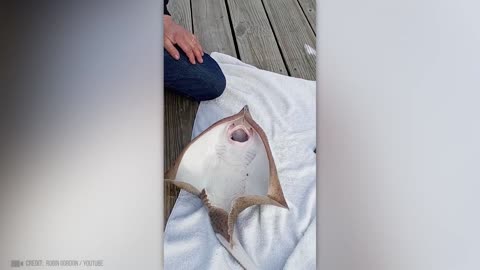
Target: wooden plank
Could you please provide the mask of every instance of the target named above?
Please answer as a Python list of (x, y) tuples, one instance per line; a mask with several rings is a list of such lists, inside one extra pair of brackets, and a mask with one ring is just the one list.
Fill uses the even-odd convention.
[[(188, 99), (165, 90), (164, 139), (165, 137), (164, 169), (168, 169), (184, 147), (190, 142), (194, 120), (198, 106), (198, 102)], [(192, 26), (190, 4), (190, 0), (175, 0), (169, 2), (168, 7), (174, 21), (181, 25), (190, 31), (192, 30)], [(166, 221), (172, 210), (180, 191), (175, 185), (164, 183), (164, 215)]]
[(170, 0), (167, 6), (172, 18), (175, 22), (191, 32), (192, 32), (192, 21), (190, 5), (190, 0), (172, 0), (171, 2)]
[(230, 56), (237, 57), (235, 46), (230, 26), (230, 24), (226, 7), (225, 0), (192, 0), (193, 30), (199, 41), (206, 52), (210, 53), (215, 51), (230, 55)]
[(310, 25), (316, 34), (316, 1), (314, 0), (298, 0), (299, 3), (310, 24)]
[(281, 50), (285, 60), (286, 65), (291, 76), (302, 78), (310, 80), (315, 80), (315, 75), (316, 57), (314, 53), (308, 52), (315, 49), (315, 36), (297, 0), (263, 0), (264, 6), (272, 26)]
[(166, 157), (164, 163), (166, 171), (170, 167), (183, 149), (191, 140), (193, 124), (199, 103), (169, 91), (165, 91), (165, 96), (171, 102), (165, 102), (165, 118), (164, 116), (165, 128), (164, 133), (166, 140), (165, 145)]
[(262, 4), (261, 0), (228, 0), (228, 6), (239, 52), (239, 56), (242, 61), (255, 66), (259, 68), (282, 74), (289, 75), (284, 63), (274, 35)]
[[(192, 101), (182, 96), (166, 91), (165, 94), (165, 111), (164, 120), (165, 124), (164, 128), (165, 144), (165, 159), (164, 163), (166, 171), (170, 167), (183, 149), (191, 140), (192, 130), (194, 120), (198, 107), (198, 102)], [(167, 220), (178, 196), (180, 190), (176, 186), (169, 184), (165, 184), (164, 200), (165, 204), (165, 220)]]

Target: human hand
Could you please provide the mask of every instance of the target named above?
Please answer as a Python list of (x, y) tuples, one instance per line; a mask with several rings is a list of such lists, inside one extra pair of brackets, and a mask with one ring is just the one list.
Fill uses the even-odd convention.
[(164, 15), (164, 47), (171, 56), (177, 60), (181, 57), (178, 51), (175, 46), (175, 44), (179, 46), (185, 53), (192, 64), (195, 64), (197, 60), (199, 63), (203, 63), (203, 59), (202, 57), (204, 54), (202, 46), (194, 35), (181, 26), (177, 24), (172, 20), (171, 16)]

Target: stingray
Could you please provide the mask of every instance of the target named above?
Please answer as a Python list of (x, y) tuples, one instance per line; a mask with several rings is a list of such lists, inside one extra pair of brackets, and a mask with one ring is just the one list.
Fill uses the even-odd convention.
[(264, 131), (253, 119), (246, 105), (239, 113), (225, 118), (215, 123), (200, 134), (185, 147), (165, 176), (165, 180), (199, 197), (207, 209), (211, 225), (219, 240), (242, 266), (248, 269), (257, 268), (234, 236), (234, 226), (240, 212), (251, 206), (266, 204), (289, 209), (279, 181), (276, 167), (267, 138)]

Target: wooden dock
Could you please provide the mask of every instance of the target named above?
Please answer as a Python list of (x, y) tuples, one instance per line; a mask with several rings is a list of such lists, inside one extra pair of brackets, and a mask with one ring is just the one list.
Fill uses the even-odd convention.
[[(316, 31), (315, 23), (316, 11), (315, 0), (170, 0), (168, 7), (174, 21), (193, 32), (197, 37), (207, 53), (219, 52), (233, 56), (259, 68), (286, 75), (315, 81), (316, 67), (315, 45)], [(168, 169), (183, 148), (190, 142), (193, 124), (198, 106), (198, 103), (166, 91), (165, 96), (165, 169)], [(168, 219), (179, 192), (175, 186), (165, 183), (165, 220)]]

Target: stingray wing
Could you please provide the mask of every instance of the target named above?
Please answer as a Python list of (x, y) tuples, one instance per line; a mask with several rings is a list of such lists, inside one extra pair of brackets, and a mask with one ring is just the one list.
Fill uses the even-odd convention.
[[(199, 179), (197, 175), (202, 175), (202, 168), (208, 161), (201, 154), (207, 152), (211, 144), (215, 134), (220, 132), (228, 123), (242, 116), (238, 113), (229, 117), (219, 120), (201, 133), (195, 138), (184, 148), (171, 167), (165, 174), (165, 181), (173, 184), (180, 188), (185, 190), (195, 195), (199, 196), (202, 190), (205, 186), (206, 179)], [(177, 175), (179, 171), (180, 166), (186, 163), (191, 167), (187, 169), (187, 177), (182, 171), (181, 175)]]
[[(271, 150), (268, 140), (267, 136), (263, 130), (253, 119), (249, 112), (247, 107), (246, 109), (245, 118), (254, 129), (261, 139), (268, 159), (269, 169), (269, 178), (268, 191), (266, 195), (272, 200), (269, 204), (278, 205), (282, 207), (288, 208), (288, 205), (286, 201), (280, 184), (276, 167)], [(256, 201), (252, 198), (254, 203)]]

